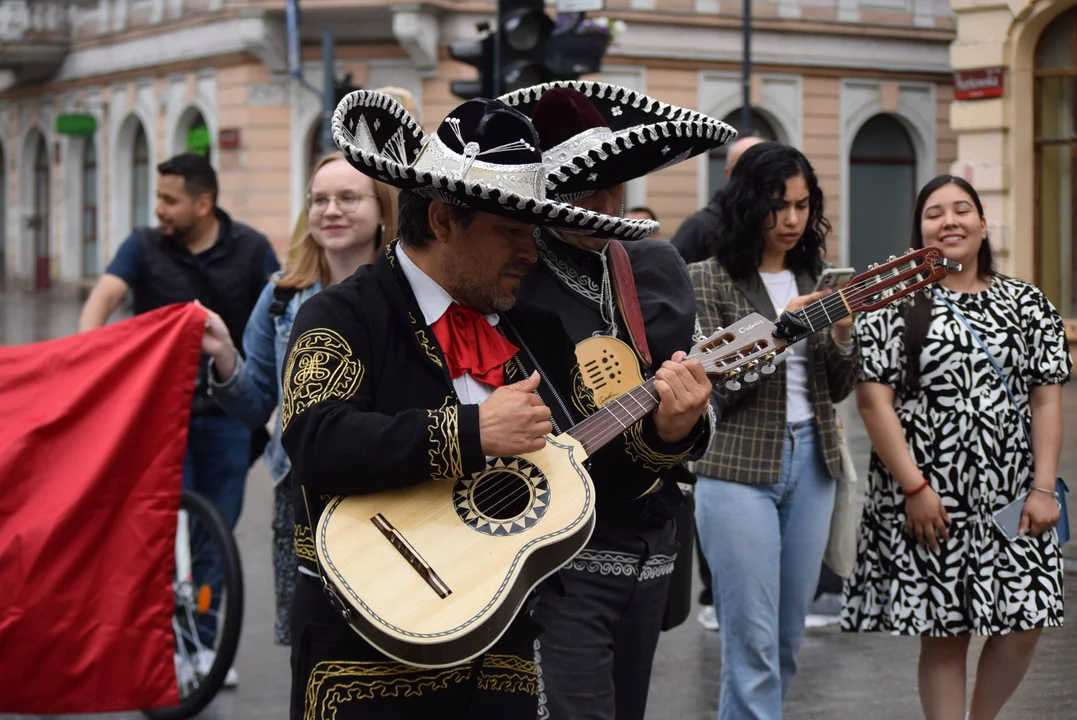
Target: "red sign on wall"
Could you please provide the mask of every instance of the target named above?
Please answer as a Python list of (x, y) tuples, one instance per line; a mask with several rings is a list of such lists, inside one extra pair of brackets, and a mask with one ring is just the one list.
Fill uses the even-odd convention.
[(955, 100), (970, 100), (1001, 97), (1004, 91), (1004, 68), (999, 67), (959, 71), (954, 73), (954, 82)]

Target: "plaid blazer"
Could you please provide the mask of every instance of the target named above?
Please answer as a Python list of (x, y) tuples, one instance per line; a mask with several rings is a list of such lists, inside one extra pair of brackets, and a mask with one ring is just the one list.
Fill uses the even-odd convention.
[[(724, 401), (724, 410), (705, 454), (691, 468), (696, 474), (747, 484), (772, 484), (780, 481), (787, 412), (785, 363), (780, 363), (775, 373), (752, 384), (744, 383), (739, 391), (732, 392), (721, 386), (718, 391)], [(860, 372), (859, 345), (848, 355), (844, 355), (834, 342), (829, 331), (814, 333), (801, 343), (808, 345), (809, 399), (813, 409), (816, 437), (831, 477), (840, 477), (843, 470), (834, 403), (841, 401), (855, 388)], [(694, 288), (698, 315), (704, 333), (709, 334), (719, 327), (727, 327), (750, 313), (758, 313), (771, 320), (776, 319), (776, 313), (763, 282), (758, 273), (746, 280), (734, 280), (714, 258), (689, 265), (690, 277)], [(795, 276), (799, 295), (813, 292), (815, 279), (802, 273)]]

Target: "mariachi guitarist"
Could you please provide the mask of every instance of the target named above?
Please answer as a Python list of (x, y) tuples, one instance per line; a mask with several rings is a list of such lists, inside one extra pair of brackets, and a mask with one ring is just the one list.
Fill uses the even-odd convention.
[[(537, 632), (528, 603), (489, 651), (462, 665), (433, 669), (412, 667), (386, 657), (350, 628), (321, 584), (311, 529), (331, 496), (375, 493), (431, 481), (462, 478), (485, 468), (486, 458), (537, 451), (554, 428), (563, 431), (595, 411), (594, 399), (581, 380), (572, 345), (556, 315), (514, 302), (521, 276), (536, 259), (532, 223), (623, 237), (642, 237), (654, 230), (654, 223), (621, 219), (546, 200), (537, 133), (524, 115), (495, 100), (470, 100), (454, 110), (428, 138), (404, 108), (384, 94), (362, 91), (346, 96), (334, 117), (334, 140), (357, 170), (400, 188), (398, 237), (373, 264), (304, 303), (295, 320), (283, 375), (282, 440), (298, 482), (296, 548), (301, 574), (293, 603), (292, 720), (320, 718), (379, 720), (385, 718), (534, 718), (538, 707), (533, 644)], [(677, 463), (705, 432), (700, 419), (711, 389), (699, 361), (670, 362), (658, 372), (659, 408), (590, 458), (593, 471), (617, 479), (624, 494), (643, 493), (653, 474), (640, 458), (661, 458), (660, 465)]]
[[(596, 527), (589, 544), (560, 574), (560, 581), (543, 584), (535, 616), (542, 628), (536, 654), (541, 681), (539, 717), (643, 719), (653, 658), (672, 588), (685, 604), (674, 624), (681, 622), (690, 601), (692, 530), (690, 505), (686, 505), (677, 480), (693, 481), (691, 474), (671, 456), (658, 454), (643, 458), (655, 481), (639, 496), (596, 496)], [(530, 116), (542, 142), (549, 194), (576, 206), (619, 216), (623, 213), (623, 183), (719, 146), (735, 137), (734, 129), (700, 113), (666, 104), (617, 86), (587, 82), (555, 83), (518, 90), (499, 98)], [(541, 260), (521, 285), (520, 296), (559, 314), (574, 344), (599, 336), (614, 336), (630, 346), (636, 357), (628, 356), (641, 378), (650, 377), (674, 351), (690, 349), (699, 334), (693, 291), (684, 261), (667, 241), (642, 239), (625, 242), (547, 227), (535, 234)], [(682, 564), (688, 589), (671, 585), (679, 534), (675, 515), (681, 519)], [(710, 432), (692, 450), (702, 455)]]

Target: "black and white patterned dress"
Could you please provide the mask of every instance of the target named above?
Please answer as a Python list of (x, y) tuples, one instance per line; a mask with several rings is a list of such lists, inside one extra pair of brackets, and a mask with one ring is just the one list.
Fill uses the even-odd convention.
[[(920, 548), (905, 529), (905, 504), (901, 489), (873, 449), (869, 469), (869, 491), (859, 532), (857, 564), (845, 586), (842, 628), (848, 631), (887, 631), (897, 634), (943, 637), (970, 634), (995, 635), (1063, 624), (1063, 571), (1056, 531), (1009, 541), (992, 522), (992, 515), (1032, 485), (1032, 455), (1016, 410), (981, 347), (948, 308), (935, 297), (930, 327), (921, 357), (921, 393), (908, 398), (900, 390), (905, 366), (904, 321), (896, 305), (857, 317), (855, 325), (864, 364), (863, 380), (886, 384), (897, 389), (895, 406), (914, 459), (941, 499), (951, 519), (948, 541), (941, 542), (938, 554)], [(1004, 371), (1028, 423), (1030, 386), (1067, 382), (1072, 366), (1061, 318), (1042, 292), (1028, 282), (997, 276), (987, 290), (977, 293), (957, 293), (937, 288), (962, 313), (981, 336)]]

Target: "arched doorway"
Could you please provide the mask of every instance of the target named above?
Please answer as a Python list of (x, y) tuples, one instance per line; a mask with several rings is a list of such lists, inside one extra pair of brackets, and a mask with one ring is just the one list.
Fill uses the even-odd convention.
[(916, 152), (910, 135), (896, 118), (887, 114), (878, 114), (869, 119), (856, 134), (850, 151), (849, 164), (849, 264), (859, 272), (865, 270), (869, 264), (884, 262), (889, 255), (901, 256), (910, 246), (912, 215), (917, 191)]
[[(737, 109), (727, 114), (721, 121), (737, 129), (739, 137), (757, 136), (769, 140), (778, 140), (778, 135), (770, 121), (753, 107), (750, 111), (751, 128), (741, 128), (741, 110)], [(727, 146), (722, 146), (712, 151), (709, 155), (709, 163), (708, 167), (709, 179), (708, 188), (711, 197), (726, 184), (725, 167), (727, 152)]]
[(150, 191), (150, 164), (148, 143), (144, 128), (139, 121), (135, 133), (133, 145), (131, 175), (132, 180), (131, 193), (131, 216), (132, 228), (144, 227), (149, 225), (149, 217), (151, 204)]
[(82, 207), (81, 218), (81, 254), (82, 276), (89, 278), (99, 276), (97, 227), (98, 209), (98, 170), (96, 149), (94, 140), (91, 136), (84, 143), (81, 170)]
[(1063, 316), (1072, 317), (1077, 313), (1077, 253), (1075, 249), (1077, 214), (1077, 66), (1077, 7), (1059, 16), (1046, 28), (1038, 43), (1035, 56), (1035, 103), (1036, 205), (1038, 209), (1035, 225), (1035, 280)]
[(43, 134), (35, 131), (30, 137), (30, 156), (32, 160), (31, 172), (30, 215), (27, 222), (33, 258), (34, 285), (35, 289), (42, 290), (48, 289), (50, 284), (49, 231), (50, 185), (50, 169), (48, 147)]

